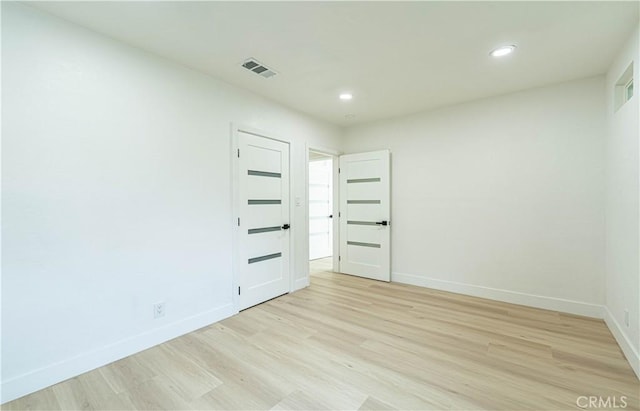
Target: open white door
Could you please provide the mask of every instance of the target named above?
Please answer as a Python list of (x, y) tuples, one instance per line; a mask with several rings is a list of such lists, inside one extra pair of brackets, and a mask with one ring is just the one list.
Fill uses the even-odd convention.
[(346, 155), (340, 156), (340, 272), (383, 281), (390, 281), (390, 152), (386, 150), (372, 152)]
[(238, 220), (239, 232), (238, 238), (239, 296), (239, 310), (244, 309), (286, 293), (290, 290), (290, 275), (289, 256), (290, 252), (289, 215), (289, 144), (263, 137), (239, 131), (239, 143), (238, 158), (240, 216)]
[(309, 161), (309, 259), (313, 260), (332, 256), (333, 250), (333, 223), (332, 219), (333, 207), (332, 201), (333, 187), (333, 162), (331, 156)]

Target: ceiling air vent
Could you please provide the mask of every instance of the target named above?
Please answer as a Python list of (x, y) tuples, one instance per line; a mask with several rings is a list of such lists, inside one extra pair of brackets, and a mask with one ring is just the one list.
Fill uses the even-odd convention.
[(277, 73), (256, 60), (252, 58), (250, 58), (243, 63), (241, 66), (265, 78), (269, 78), (275, 76)]

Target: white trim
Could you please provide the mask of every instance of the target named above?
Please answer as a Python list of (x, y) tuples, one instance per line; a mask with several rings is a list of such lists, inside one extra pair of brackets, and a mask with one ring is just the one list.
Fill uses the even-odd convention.
[(507, 290), (474, 285), (449, 281), (402, 273), (392, 272), (392, 281), (402, 283), (430, 288), (445, 291), (527, 306), (601, 319), (603, 318), (603, 306), (594, 304), (558, 298), (537, 295)]
[(511, 291), (424, 277), (411, 274), (393, 272), (392, 281), (402, 283), (494, 300), (544, 309), (585, 316), (604, 320), (638, 379), (640, 379), (640, 355), (620, 325), (606, 306), (570, 300)]
[(623, 329), (612, 314), (607, 306), (603, 306), (604, 316), (604, 320), (621, 349), (626, 358), (639, 380), (640, 380), (640, 355), (631, 342)]
[(309, 146), (307, 143), (307, 156), (309, 151), (312, 151), (321, 154), (323, 154), (334, 157), (339, 156), (342, 154), (340, 151), (324, 147), (316, 146)]
[(307, 277), (299, 278), (295, 280), (294, 288), (293, 288), (292, 292), (295, 291), (308, 287), (310, 284), (309, 276), (307, 274)]
[[(325, 154), (332, 157), (332, 161), (333, 171), (332, 175), (333, 199), (333, 205), (332, 216), (333, 214), (332, 229), (333, 236), (332, 243), (333, 247), (332, 252), (332, 269), (335, 273), (340, 271), (339, 266), (339, 231), (339, 175), (338, 171), (339, 167), (339, 159), (342, 153), (336, 150), (314, 146), (310, 146), (307, 142), (305, 145), (305, 197), (306, 201), (305, 214), (305, 220), (307, 224), (305, 229), (306, 239), (306, 261), (309, 262), (309, 233), (308, 229), (309, 217), (309, 152), (312, 151), (318, 153)], [(308, 284), (309, 282), (309, 266), (307, 262), (305, 271)]]
[(340, 261), (339, 259), (340, 253), (340, 189), (339, 178), (340, 154), (333, 155), (333, 181), (332, 183), (333, 193), (333, 252), (332, 271), (336, 272), (340, 272)]
[(305, 180), (304, 195), (304, 217), (305, 227), (303, 228), (303, 232), (305, 240), (304, 245), (305, 243), (303, 255), (304, 260), (303, 277), (296, 280), (297, 286), (303, 279), (307, 284), (299, 288), (294, 288), (297, 290), (308, 286), (310, 282), (309, 255), (310, 255), (309, 238), (309, 185), (309, 153), (310, 149), (308, 143), (305, 143), (304, 164), (304, 176)]
[(239, 240), (239, 234), (237, 220), (240, 214), (239, 195), (239, 180), (238, 159), (237, 155), (239, 147), (239, 139), (238, 132), (239, 128), (235, 123), (231, 123), (231, 153), (230, 151), (231, 159), (230, 163), (231, 171), (231, 203), (232, 231), (231, 235), (232, 241), (232, 285), (231, 292), (234, 311), (239, 313), (239, 295), (237, 291), (239, 286), (239, 267), (238, 262), (239, 258), (237, 245)]
[(296, 256), (297, 252), (296, 241), (296, 236), (295, 234), (297, 230), (295, 216), (296, 207), (295, 200), (295, 189), (294, 191), (296, 177), (294, 171), (295, 163), (293, 159), (295, 148), (291, 140), (278, 139), (279, 141), (287, 143), (289, 147), (288, 153), (289, 157), (288, 161), (289, 173), (289, 223), (293, 228), (289, 230), (289, 277), (289, 294), (295, 290), (295, 283), (296, 273), (295, 264), (297, 260)]
[(224, 305), (137, 335), (76, 356), (3, 381), (1, 390), (2, 396), (0, 403), (5, 403), (100, 367), (204, 327), (236, 314), (233, 304), (229, 303)]

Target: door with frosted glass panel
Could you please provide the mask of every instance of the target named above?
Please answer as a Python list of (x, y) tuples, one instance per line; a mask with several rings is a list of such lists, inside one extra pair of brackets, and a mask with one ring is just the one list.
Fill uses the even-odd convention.
[(390, 281), (390, 228), (390, 152), (386, 150), (373, 152), (344, 155), (340, 157), (340, 272), (383, 281)]
[(289, 260), (290, 256), (289, 163), (289, 144), (284, 142), (240, 131), (238, 157), (240, 216), (238, 220), (239, 232), (239, 308), (244, 309), (286, 293), (290, 290), (290, 279)]

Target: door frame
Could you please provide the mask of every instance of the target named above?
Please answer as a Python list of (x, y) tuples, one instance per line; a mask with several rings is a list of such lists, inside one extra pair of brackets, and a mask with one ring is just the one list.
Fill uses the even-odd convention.
[(339, 170), (339, 158), (342, 152), (322, 147), (305, 144), (305, 218), (306, 223), (304, 232), (306, 237), (305, 258), (307, 262), (306, 269), (307, 287), (310, 283), (309, 260), (309, 165), (309, 152), (311, 151), (326, 155), (331, 157), (333, 170), (332, 175), (332, 185), (333, 197), (332, 212), (334, 217), (332, 221), (332, 270), (335, 272), (340, 272), (340, 266), (339, 257), (340, 251), (339, 234)]
[(233, 307), (235, 314), (239, 312), (240, 302), (238, 292), (238, 288), (240, 285), (240, 266), (238, 248), (239, 250), (239, 227), (237, 223), (240, 213), (239, 182), (240, 175), (239, 170), (238, 152), (239, 148), (239, 133), (242, 132), (264, 138), (288, 144), (289, 148), (289, 220), (292, 228), (289, 232), (289, 287), (288, 294), (294, 290), (295, 275), (295, 255), (296, 251), (293, 246), (295, 242), (296, 225), (293, 219), (295, 207), (295, 200), (293, 195), (293, 191), (295, 174), (291, 172), (294, 164), (292, 160), (292, 155), (293, 149), (291, 140), (282, 137), (270, 132), (246, 125), (235, 123), (231, 123), (231, 149), (230, 153), (231, 159), (230, 163), (231, 171), (231, 206), (232, 214), (231, 218), (232, 234), (232, 286), (231, 290)]

